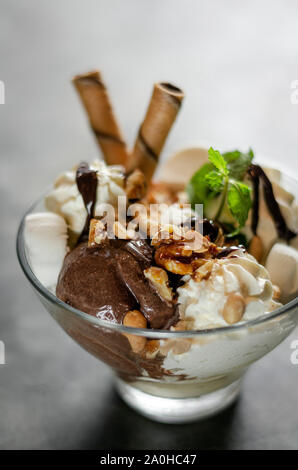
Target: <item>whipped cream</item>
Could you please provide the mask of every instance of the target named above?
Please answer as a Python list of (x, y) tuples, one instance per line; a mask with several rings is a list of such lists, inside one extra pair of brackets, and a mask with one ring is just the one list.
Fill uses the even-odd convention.
[(267, 270), (261, 265), (249, 254), (243, 253), (239, 250), (236, 258), (234, 251), (233, 256), (223, 259), (217, 259), (212, 261), (212, 267), (209, 278), (205, 279), (199, 281), (189, 276), (184, 276), (183, 280), (185, 283), (182, 287), (178, 288), (178, 300), (181, 318), (186, 320), (191, 329), (202, 329), (224, 326), (228, 325), (222, 314), (224, 306), (228, 298), (229, 294), (238, 293), (243, 296), (245, 304), (245, 308), (242, 321), (250, 320), (264, 314), (272, 311), (280, 305), (273, 300), (273, 286)]
[[(86, 211), (82, 197), (78, 190), (76, 183), (76, 169), (72, 171), (67, 171), (58, 176), (55, 182), (53, 190), (45, 197), (45, 205), (48, 210), (61, 215), (65, 220), (69, 229), (78, 237), (84, 228), (86, 217)], [(89, 165), (91, 170), (96, 170), (98, 179), (97, 190), (97, 198), (95, 208), (95, 215), (100, 215), (100, 205), (104, 203), (110, 204), (116, 208), (118, 201), (118, 196), (125, 196), (124, 183), (124, 168), (118, 165), (108, 166), (102, 161), (96, 160)]]

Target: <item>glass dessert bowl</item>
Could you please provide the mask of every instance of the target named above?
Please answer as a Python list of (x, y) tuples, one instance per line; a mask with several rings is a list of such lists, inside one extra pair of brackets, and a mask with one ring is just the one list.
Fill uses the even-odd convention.
[(298, 321), (298, 288), (297, 183), (275, 170), (263, 168), (252, 162), (254, 155), (251, 149), (246, 154), (237, 150), (221, 154), (218, 150), (199, 147), (180, 151), (158, 169), (158, 177), (152, 182), (161, 149), (178, 112), (184, 95), (180, 89), (168, 83), (156, 84), (147, 113), (138, 133), (133, 151), (128, 152), (112, 112), (106, 90), (98, 71), (75, 77), (74, 82), (87, 111), (93, 131), (105, 157), (105, 161), (84, 162), (58, 176), (52, 189), (32, 207), (22, 220), (17, 237), (17, 253), (23, 270), (43, 304), (68, 335), (89, 352), (114, 370), (118, 392), (128, 404), (149, 418), (164, 422), (186, 422), (209, 416), (225, 408), (237, 397), (242, 379), (249, 365), (269, 352), (291, 333)]
[[(270, 313), (243, 323), (228, 326), (197, 331), (174, 331), (127, 327), (102, 320), (78, 310), (63, 302), (41, 284), (32, 271), (26, 252), (24, 237), (25, 215), (19, 227), (17, 239), (17, 252), (19, 261), (24, 272), (43, 305), (69, 336), (90, 353), (112, 368), (115, 373), (117, 389), (124, 401), (137, 411), (150, 418), (161, 422), (174, 423), (184, 423), (215, 414), (233, 402), (239, 393), (242, 378), (249, 366), (272, 350), (290, 334), (298, 323), (298, 302), (297, 298)], [(129, 335), (136, 342), (146, 342), (145, 352), (141, 355), (133, 352), (127, 339)], [(41, 211), (43, 204), (42, 200), (32, 206), (28, 214)], [(156, 356), (157, 342), (161, 345)]]

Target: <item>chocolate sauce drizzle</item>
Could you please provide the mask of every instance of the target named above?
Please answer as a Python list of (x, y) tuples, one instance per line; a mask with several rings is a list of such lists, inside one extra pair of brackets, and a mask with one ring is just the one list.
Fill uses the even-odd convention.
[(223, 248), (215, 257), (219, 259), (224, 258), (228, 256), (232, 253), (237, 251), (240, 250), (244, 253), (247, 251), (243, 245), (238, 245), (240, 246), (233, 246), (223, 247)]
[(215, 242), (217, 238), (219, 230), (218, 226), (213, 220), (205, 218), (201, 220), (199, 220), (197, 216), (193, 215), (190, 219), (185, 222), (185, 226), (190, 228), (192, 229), (196, 229), (197, 225), (202, 222), (203, 230), (203, 234), (204, 236), (208, 236), (211, 242)]
[(253, 164), (249, 167), (248, 171), (253, 183), (254, 192), (253, 211), (252, 222), (251, 227), (254, 234), (256, 234), (259, 220), (259, 184), (261, 180), (264, 192), (264, 197), (267, 207), (274, 222), (279, 238), (284, 239), (288, 242), (297, 235), (289, 229), (283, 216), (280, 210), (280, 208), (275, 198), (272, 185), (269, 179), (263, 169), (258, 165)]
[(259, 221), (259, 205), (260, 201), (259, 197), (260, 187), (260, 182), (259, 177), (252, 177), (253, 191), (252, 215), (251, 224), (251, 228), (254, 235), (257, 235), (257, 229)]
[(83, 200), (87, 213), (87, 215), (84, 227), (79, 239), (78, 243), (82, 241), (88, 234), (90, 221), (94, 216), (94, 212), (96, 200), (97, 184), (97, 172), (90, 169), (88, 163), (82, 162), (79, 166), (76, 172), (76, 183), (79, 191), (82, 196)]

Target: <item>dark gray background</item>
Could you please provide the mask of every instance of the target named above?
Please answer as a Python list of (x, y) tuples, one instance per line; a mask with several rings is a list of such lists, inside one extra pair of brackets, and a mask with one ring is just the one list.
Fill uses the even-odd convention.
[(153, 82), (157, 80), (169, 80), (183, 87), (187, 95), (182, 111), (167, 144), (163, 156), (188, 143), (207, 142), (221, 148), (253, 147), (257, 156), (297, 176), (297, 132), (298, 106), (291, 104), (291, 82), (298, 78), (298, 3), (293, 1), (169, 0), (0, 0), (0, 78), (6, 86), (6, 104), (0, 106), (0, 130), (1, 284), (0, 340), (5, 341), (7, 365), (0, 365), (0, 449), (7, 449), (88, 449), (173, 449), (177, 448), (278, 449), (298, 449), (298, 367), (290, 364), (291, 342), (298, 337), (297, 331), (272, 353), (252, 367), (246, 378), (241, 398), (234, 406), (217, 417), (193, 425), (175, 426), (156, 424), (137, 415), (123, 404), (114, 393), (110, 371), (72, 342), (43, 309), (31, 290), (17, 263), (14, 246), (17, 226), (24, 211), (61, 170), (68, 168), (80, 160), (92, 158), (97, 152), (75, 93), (69, 82), (72, 75), (95, 67), (100, 68), (109, 87), (118, 117), (128, 141), (132, 144), (136, 130), (144, 113)]

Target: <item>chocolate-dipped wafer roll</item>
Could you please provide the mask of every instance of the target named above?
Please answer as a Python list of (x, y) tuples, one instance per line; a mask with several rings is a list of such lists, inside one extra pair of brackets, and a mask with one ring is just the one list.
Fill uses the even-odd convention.
[(126, 146), (115, 118), (109, 99), (106, 88), (101, 78), (100, 72), (96, 70), (85, 74), (74, 76), (73, 82), (80, 96), (89, 118), (90, 124), (108, 165), (115, 164), (120, 164), (126, 166), (127, 162), (127, 155)]
[(163, 147), (168, 134), (179, 110), (184, 96), (183, 91), (169, 83), (156, 83), (154, 87), (150, 103), (144, 120), (139, 130), (131, 157), (129, 167), (131, 170), (137, 167), (144, 173), (147, 183), (149, 183), (157, 165), (159, 156)]

